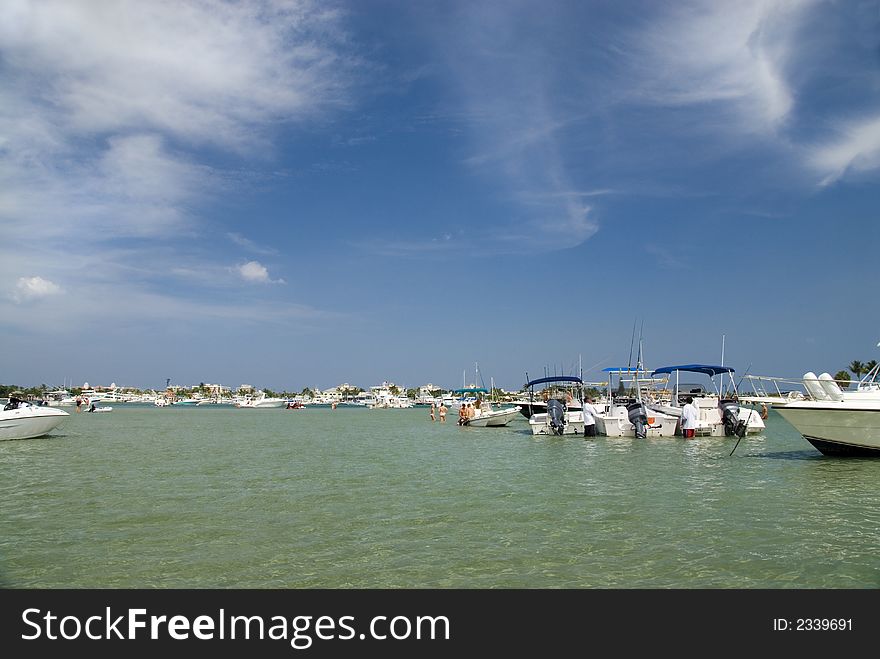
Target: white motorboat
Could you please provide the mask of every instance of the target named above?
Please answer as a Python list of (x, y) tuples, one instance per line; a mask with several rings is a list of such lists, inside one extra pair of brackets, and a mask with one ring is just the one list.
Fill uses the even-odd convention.
[(386, 381), (379, 385), (370, 387), (370, 399), (367, 403), (366, 407), (370, 409), (407, 409), (414, 406), (414, 402), (405, 395), (401, 394), (401, 388)]
[(451, 410), (458, 410), (464, 405), (468, 404), (475, 405), (479, 400), (482, 405), (484, 395), (491, 393), (488, 389), (481, 387), (471, 386), (453, 390), (448, 397), (443, 399), (444, 404)]
[(70, 393), (65, 389), (57, 389), (57, 390), (46, 392), (45, 399), (50, 407), (59, 407), (65, 404), (65, 401), (70, 398)]
[(809, 442), (824, 455), (841, 456), (880, 456), (880, 383), (877, 378), (880, 368), (878, 364), (858, 384), (854, 391), (842, 389), (827, 372), (816, 377), (812, 371), (803, 376), (803, 384), (810, 398), (806, 400), (792, 401), (780, 406), (773, 405), (781, 416), (793, 426)]
[(583, 410), (566, 410), (560, 415), (554, 412), (554, 407), (548, 407), (549, 412), (533, 414), (529, 419), (529, 424), (533, 435), (582, 435), (585, 429)]
[[(693, 435), (719, 437), (736, 435), (735, 430), (738, 424), (742, 424), (741, 428), (745, 428), (745, 434), (761, 434), (766, 428), (761, 416), (760, 412), (749, 407), (738, 405), (736, 401), (711, 395), (698, 396), (692, 395), (694, 405), (697, 409), (697, 426)], [(678, 406), (662, 404), (651, 404), (648, 409), (657, 412), (661, 412), (674, 417), (676, 423), (680, 423), (682, 407)], [(727, 415), (728, 423), (725, 423), (725, 409), (734, 408)], [(676, 433), (681, 434), (680, 424)]]
[(638, 401), (634, 401), (628, 405), (610, 404), (604, 406), (596, 405), (600, 408), (599, 413), (595, 416), (597, 433), (609, 437), (671, 437), (675, 435), (680, 418), (652, 408), (647, 407)]
[(257, 396), (247, 395), (237, 400), (234, 407), (241, 408), (279, 408), (283, 407), (287, 404), (287, 400), (282, 398), (267, 397), (264, 392)]
[(541, 397), (546, 406), (546, 412), (534, 413), (529, 418), (529, 425), (533, 435), (583, 435), (585, 429), (583, 410), (583, 382), (579, 376), (551, 376), (528, 381), (523, 388), (528, 388), (530, 392), (529, 399), (534, 399), (534, 386), (544, 384), (562, 386), (568, 389), (563, 391), (553, 391), (553, 386), (545, 390), (546, 398)]
[[(658, 403), (648, 404), (651, 410), (673, 416), (680, 422), (682, 405), (686, 397), (691, 397), (698, 411), (696, 436), (711, 436), (715, 437), (763, 433), (766, 427), (759, 411), (740, 404), (735, 391), (735, 384), (733, 380), (734, 369), (730, 367), (699, 364), (688, 364), (662, 367), (653, 371), (652, 376), (675, 373), (676, 379), (672, 400), (668, 404)], [(714, 386), (714, 376), (729, 374), (734, 392), (734, 398), (723, 398), (716, 389), (715, 393), (705, 391), (702, 387), (686, 392), (681, 391), (678, 375), (682, 372), (696, 373), (707, 375)]]
[(519, 407), (513, 407), (498, 409), (493, 409), (490, 403), (482, 402), (480, 408), (476, 409), (476, 416), (465, 421), (462, 425), (474, 427), (500, 427), (507, 426), (514, 419), (519, 416)]
[(776, 411), (788, 422), (809, 442), (823, 454), (834, 456), (869, 456), (880, 457), (880, 400), (869, 400), (859, 401), (842, 399), (834, 401), (821, 401), (807, 400), (789, 403)]
[[(641, 438), (674, 436), (679, 422), (679, 418), (645, 404), (642, 397), (644, 388), (655, 383), (655, 379), (651, 377), (640, 361), (636, 367), (610, 367), (602, 370), (608, 374), (608, 389), (606, 402), (597, 404), (598, 412), (595, 416), (597, 434), (610, 437), (626, 437)], [(615, 395), (613, 381), (614, 374), (618, 376), (618, 390)], [(628, 389), (632, 392), (628, 398), (624, 389)], [(629, 386), (623, 387), (627, 381)]]
[(0, 440), (8, 440), (27, 439), (46, 435), (57, 427), (70, 416), (68, 412), (55, 407), (45, 406), (36, 406), (15, 397), (10, 397), (9, 401), (0, 412)]

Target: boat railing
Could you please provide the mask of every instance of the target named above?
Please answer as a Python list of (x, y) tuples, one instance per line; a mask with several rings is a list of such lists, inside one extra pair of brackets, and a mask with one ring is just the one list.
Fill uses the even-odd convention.
[(868, 372), (862, 379), (858, 381), (856, 389), (859, 391), (875, 391), (880, 390), (880, 367), (880, 363), (871, 368)]
[[(803, 379), (797, 379), (782, 377), (754, 375), (746, 375), (742, 378), (748, 381), (753, 395), (766, 398), (777, 397), (781, 399), (788, 399), (797, 394), (803, 395), (806, 393)], [(748, 393), (742, 392), (741, 397), (749, 396)]]

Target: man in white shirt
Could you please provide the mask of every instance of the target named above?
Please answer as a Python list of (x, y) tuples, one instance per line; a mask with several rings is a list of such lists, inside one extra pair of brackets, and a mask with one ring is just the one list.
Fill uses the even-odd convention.
[(593, 398), (587, 398), (583, 405), (584, 433), (584, 437), (596, 437), (596, 426), (595, 417), (599, 412), (593, 404)]
[(688, 396), (686, 403), (682, 409), (681, 422), (682, 434), (686, 439), (694, 437), (697, 426), (698, 415), (698, 411), (693, 402), (693, 398)]

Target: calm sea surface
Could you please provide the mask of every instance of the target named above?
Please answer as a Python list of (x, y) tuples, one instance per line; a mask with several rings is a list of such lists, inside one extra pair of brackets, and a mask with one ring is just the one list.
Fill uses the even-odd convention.
[(506, 428), (466, 428), (430, 421), (427, 409), (381, 410), (330, 408), (242, 410), (223, 406), (184, 408), (118, 405), (108, 414), (74, 414), (47, 438), (0, 442), (0, 585), (8, 587), (144, 588), (879, 588), (880, 580), (880, 459), (824, 458), (773, 411), (764, 435), (744, 438), (731, 458), (735, 438), (661, 439), (646, 440), (532, 436), (523, 417)]

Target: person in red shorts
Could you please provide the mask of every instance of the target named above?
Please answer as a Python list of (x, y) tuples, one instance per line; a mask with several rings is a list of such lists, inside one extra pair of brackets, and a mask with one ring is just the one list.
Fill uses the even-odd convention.
[(681, 421), (682, 435), (687, 439), (694, 437), (697, 425), (698, 413), (696, 406), (694, 405), (692, 397), (687, 397), (686, 403), (682, 409)]

